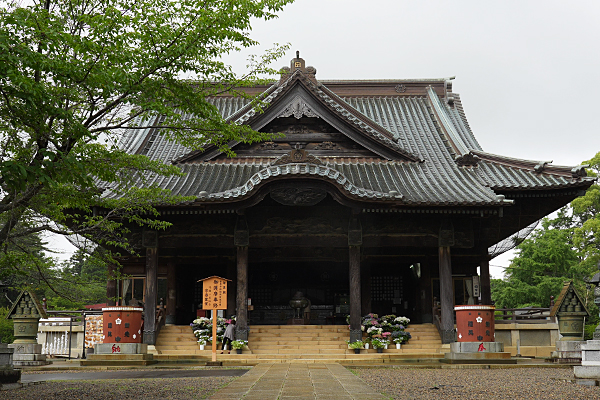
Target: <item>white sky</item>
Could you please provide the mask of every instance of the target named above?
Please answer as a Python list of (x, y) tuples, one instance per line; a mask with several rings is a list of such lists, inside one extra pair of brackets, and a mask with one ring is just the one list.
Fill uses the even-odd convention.
[[(600, 151), (597, 116), (600, 104), (595, 90), (600, 80), (600, 2), (596, 0), (579, 1), (527, 0), (482, 1), (478, 0), (361, 1), (351, 0), (297, 0), (281, 13), (278, 19), (266, 22), (254, 21), (252, 37), (261, 43), (260, 47), (227, 58), (237, 72), (243, 73), (248, 53), (257, 53), (275, 43), (292, 43), (292, 48), (274, 67), (288, 66), (297, 49), (308, 64), (317, 68), (317, 79), (374, 79), (437, 78), (456, 76), (452, 89), (460, 95), (471, 127), (485, 151), (520, 158), (539, 160), (552, 160), (559, 165), (577, 165)], [(510, 254), (493, 259), (491, 265), (508, 266)], [(492, 267), (492, 276), (501, 277), (502, 269)]]

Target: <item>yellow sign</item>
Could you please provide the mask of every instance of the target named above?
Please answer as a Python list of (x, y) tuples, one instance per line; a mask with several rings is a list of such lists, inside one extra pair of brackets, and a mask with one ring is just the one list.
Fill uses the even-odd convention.
[(222, 309), (227, 309), (227, 281), (229, 280), (215, 276), (214, 276), (209, 278), (203, 279), (203, 309), (211, 309), (215, 310)]

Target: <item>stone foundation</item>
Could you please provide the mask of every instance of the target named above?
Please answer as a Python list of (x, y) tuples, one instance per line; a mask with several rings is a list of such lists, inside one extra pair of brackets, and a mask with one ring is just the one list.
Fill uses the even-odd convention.
[(14, 343), (7, 346), (14, 350), (13, 357), (13, 366), (17, 367), (36, 366), (42, 366), (47, 364), (46, 355), (41, 354), (42, 350), (42, 344), (26, 343)]
[(582, 359), (582, 354), (581, 345), (586, 343), (583, 341), (556, 341), (556, 351), (552, 353), (552, 357), (556, 362), (561, 363), (581, 363)]
[(446, 363), (455, 364), (516, 364), (516, 360), (511, 359), (511, 353), (502, 351), (504, 350), (503, 343), (495, 342), (455, 342), (450, 344), (451, 353), (445, 353), (445, 357), (440, 361)]
[(574, 366), (574, 375), (578, 384), (595, 386), (599, 384), (600, 380), (600, 340), (589, 340), (581, 345), (582, 357), (581, 366)]

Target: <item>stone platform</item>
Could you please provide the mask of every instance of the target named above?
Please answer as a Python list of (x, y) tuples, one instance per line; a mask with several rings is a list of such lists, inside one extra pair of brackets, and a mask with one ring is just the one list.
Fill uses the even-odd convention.
[(570, 364), (577, 363), (581, 363), (582, 359), (582, 354), (581, 345), (587, 343), (584, 341), (556, 341), (556, 351), (552, 353), (552, 357), (556, 362), (561, 363), (566, 363)]
[(516, 364), (517, 360), (511, 358), (511, 353), (503, 351), (503, 344), (498, 342), (455, 342), (450, 344), (451, 353), (445, 353), (445, 357), (439, 361), (450, 364)]
[(46, 355), (41, 354), (42, 350), (42, 344), (26, 343), (13, 343), (8, 345), (8, 348), (14, 349), (13, 358), (13, 366), (19, 368), (19, 367), (42, 366), (47, 364)]

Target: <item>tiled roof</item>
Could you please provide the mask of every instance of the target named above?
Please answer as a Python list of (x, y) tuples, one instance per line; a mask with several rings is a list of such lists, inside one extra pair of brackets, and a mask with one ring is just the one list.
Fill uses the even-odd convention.
[[(150, 178), (148, 183), (172, 190), (174, 194), (197, 197), (197, 201), (236, 201), (251, 195), (261, 185), (280, 176), (286, 175), (290, 178), (319, 178), (336, 186), (349, 197), (369, 201), (392, 201), (398, 204), (442, 206), (455, 205), (501, 205), (503, 200), (496, 192), (523, 190), (544, 190), (568, 188), (587, 188), (594, 180), (580, 168), (554, 166), (543, 162), (513, 159), (483, 152), (468, 124), (459, 96), (449, 92), (444, 99), (431, 88), (421, 95), (339, 97), (321, 83), (304, 82), (334, 112), (351, 122), (365, 134), (407, 156), (397, 160), (380, 160), (333, 158), (321, 159), (324, 164), (300, 164), (272, 165), (273, 158), (232, 159), (180, 165), (185, 175), (181, 177)], [(127, 151), (145, 154), (152, 159), (174, 161), (191, 151), (169, 141), (155, 129), (127, 131), (120, 144)], [(229, 97), (220, 97), (212, 100), (224, 117), (239, 123), (249, 123), (255, 115), (247, 100)], [(263, 99), (268, 103), (277, 98), (290, 82), (293, 75), (284, 82), (273, 85), (264, 94)], [(154, 121), (139, 121), (140, 126), (149, 125)], [(114, 195), (109, 190), (105, 196)]]
[[(321, 165), (304, 163), (273, 165), (273, 159), (263, 158), (259, 159), (241, 159), (180, 165), (185, 175), (166, 178), (159, 176), (150, 177), (146, 184), (154, 184), (171, 191), (176, 195), (196, 197), (200, 201), (228, 201), (245, 198), (263, 184), (282, 176), (287, 176), (291, 179), (298, 178), (320, 178), (336, 186), (351, 198), (379, 201), (390, 201), (410, 205), (500, 205), (506, 203), (491, 190), (480, 184), (475, 171), (469, 170), (452, 179), (447, 175), (440, 177), (444, 179), (431, 179), (431, 171), (426, 168), (421, 168), (422, 164), (365, 159), (324, 158)], [(109, 191), (105, 194), (110, 197)]]

